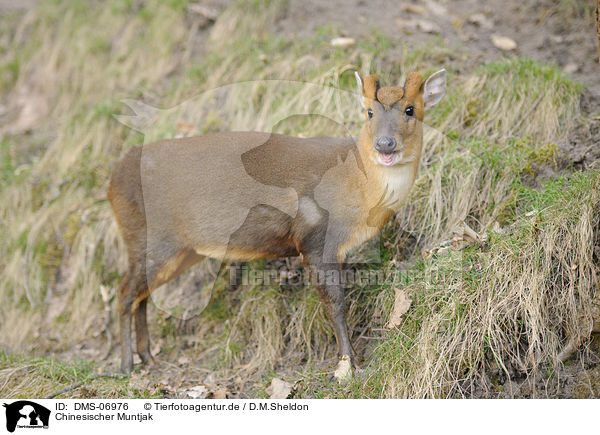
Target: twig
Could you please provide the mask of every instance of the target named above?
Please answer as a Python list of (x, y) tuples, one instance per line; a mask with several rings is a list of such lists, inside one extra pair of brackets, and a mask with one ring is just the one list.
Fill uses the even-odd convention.
[(88, 382), (101, 378), (106, 378), (123, 379), (127, 377), (127, 375), (121, 374), (98, 374), (100, 375), (95, 375), (66, 387), (44, 398), (47, 399), (52, 399), (60, 395), (78, 388)]

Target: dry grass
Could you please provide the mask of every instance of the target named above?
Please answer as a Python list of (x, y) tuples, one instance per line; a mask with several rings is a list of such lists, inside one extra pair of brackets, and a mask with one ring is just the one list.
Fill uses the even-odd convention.
[[(534, 385), (529, 394), (536, 396), (552, 396), (561, 380), (557, 376), (562, 363), (559, 355), (572, 341), (576, 347), (588, 341), (593, 327), (596, 287), (597, 260), (593, 254), (599, 238), (598, 219), (600, 211), (600, 176), (596, 173), (578, 174), (572, 179), (562, 178), (549, 184), (541, 192), (523, 191), (518, 199), (529, 212), (522, 214), (508, 227), (498, 232), (491, 232), (487, 245), (441, 252), (425, 260), (404, 277), (405, 290), (415, 299), (413, 307), (398, 330), (390, 332), (378, 350), (368, 375), (371, 385), (362, 390), (381, 397), (511, 397), (518, 394), (517, 383), (526, 380)], [(388, 291), (382, 301), (388, 308), (393, 296)]]
[[(91, 363), (80, 361), (68, 363), (49, 358), (28, 358), (21, 355), (15, 355), (7, 356), (4, 352), (0, 352), (0, 396), (11, 399), (22, 398), (45, 398), (49, 396), (79, 398), (99, 397), (108, 398), (153, 398), (160, 397), (160, 388), (142, 388), (120, 375), (107, 375), (93, 371), (96, 367)], [(71, 387), (81, 384), (77, 389)]]
[[(100, 284), (113, 284), (115, 271), (124, 269), (125, 258), (105, 195), (110, 168), (121, 153), (122, 146), (141, 140), (110, 117), (119, 107), (114, 103), (123, 89), (152, 89), (183, 61), (188, 35), (180, 12), (162, 4), (147, 5), (160, 19), (121, 12), (112, 7), (89, 7), (85, 2), (60, 4), (44, 4), (26, 14), (9, 38), (9, 45), (5, 61), (16, 59), (22, 64), (19, 76), (2, 98), (12, 104), (18, 119), (25, 117), (22, 128), (33, 131), (28, 135), (6, 129), (2, 140), (10, 155), (14, 156), (14, 170), (0, 194), (2, 231), (6, 236), (0, 242), (0, 251), (7, 262), (3, 265), (0, 292), (4, 304), (1, 315), (3, 346), (14, 349), (22, 348), (28, 341), (39, 347), (40, 331), (44, 331), (42, 342), (48, 336), (59, 335), (59, 346), (51, 345), (54, 350), (69, 348), (99, 327)], [(32, 98), (43, 99), (48, 109), (29, 119), (18, 104), (23, 93), (26, 101)], [(63, 331), (70, 323), (80, 325), (67, 333)], [(22, 143), (39, 145), (28, 152)], [(15, 123), (7, 122), (6, 126), (13, 128)]]
[[(104, 284), (112, 295), (127, 261), (105, 194), (110, 170), (124, 150), (151, 138), (177, 134), (176, 122), (182, 117), (202, 132), (226, 129), (266, 129), (306, 135), (357, 133), (359, 112), (349, 93), (331, 90), (331, 96), (342, 95), (342, 101), (323, 97), (321, 85), (354, 90), (352, 71), (378, 72), (399, 82), (408, 70), (435, 71), (446, 60), (450, 75), (449, 96), (427, 119), (439, 130), (427, 129), (423, 169), (406, 210), (385, 233), (391, 244), (383, 254), (390, 272), (409, 253), (414, 264), (407, 274), (381, 286), (354, 286), (348, 290), (349, 322), (356, 341), (362, 331), (375, 336), (389, 313), (394, 286), (404, 285), (416, 298), (403, 326), (386, 334), (360, 383), (336, 390), (334, 394), (376, 397), (433, 397), (462, 396), (501, 388), (500, 377), (539, 377), (544, 369), (557, 370), (557, 354), (570, 338), (584, 342), (589, 332), (595, 268), (591, 254), (597, 235), (598, 209), (597, 179), (590, 174), (534, 189), (530, 188), (541, 167), (554, 167), (559, 157), (555, 143), (570, 132), (579, 116), (579, 88), (554, 67), (516, 58), (484, 66), (459, 77), (452, 75), (452, 52), (434, 45), (418, 51), (405, 49), (395, 61), (385, 56), (389, 48), (380, 34), (346, 51), (328, 47), (326, 33), (315, 40), (292, 41), (273, 37), (270, 29), (286, 3), (273, 1), (265, 10), (252, 1), (238, 2), (219, 17), (201, 50), (194, 43), (201, 31), (186, 11), (185, 2), (149, 2), (139, 10), (130, 2), (113, 1), (105, 5), (81, 3), (42, 4), (17, 21), (1, 26), (0, 101), (11, 109), (12, 119), (2, 119), (0, 190), (0, 348), (32, 354), (73, 354), (76, 345), (88, 341), (97, 346), (105, 312), (99, 289)], [(313, 366), (333, 356), (336, 342), (314, 290), (300, 286), (229, 288), (223, 276), (211, 300), (199, 298), (194, 310), (203, 311), (191, 331), (182, 329), (176, 317), (190, 318), (185, 311), (203, 279), (199, 269), (161, 290), (157, 302), (172, 298), (168, 310), (152, 309), (152, 337), (161, 347), (159, 358), (172, 359), (182, 351), (175, 332), (193, 343), (194, 361), (226, 377), (238, 372), (259, 379), (278, 370), (316, 383), (303, 394), (317, 397), (333, 389)], [(145, 137), (123, 126), (112, 115), (129, 112), (119, 102), (124, 98), (139, 98), (158, 107), (171, 108)], [(488, 244), (421, 260), (419, 250), (447, 240), (464, 221), (478, 232), (490, 232)], [(319, 116), (297, 117), (278, 124), (288, 113), (335, 113), (338, 124)], [(276, 79), (308, 81), (319, 87), (286, 82), (265, 87), (263, 80)], [(14, 361), (0, 372), (0, 384), (24, 361)], [(9, 396), (26, 387), (10, 383)], [(26, 104), (33, 101), (40, 110), (31, 114)], [(115, 353), (108, 362), (111, 367), (119, 356)]]

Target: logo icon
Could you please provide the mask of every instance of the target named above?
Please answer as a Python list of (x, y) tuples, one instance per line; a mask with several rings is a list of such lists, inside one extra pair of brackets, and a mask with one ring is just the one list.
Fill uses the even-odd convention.
[(31, 401), (21, 400), (8, 404), (2, 404), (6, 409), (6, 427), (9, 432), (14, 432), (16, 428), (48, 428), (50, 415), (51, 411), (43, 406)]

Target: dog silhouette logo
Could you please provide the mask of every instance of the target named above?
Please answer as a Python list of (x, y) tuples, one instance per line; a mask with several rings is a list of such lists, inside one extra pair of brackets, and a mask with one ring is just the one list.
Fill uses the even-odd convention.
[(6, 427), (9, 432), (14, 432), (16, 428), (48, 428), (50, 415), (51, 411), (43, 406), (31, 401), (23, 400), (3, 405), (6, 409)]

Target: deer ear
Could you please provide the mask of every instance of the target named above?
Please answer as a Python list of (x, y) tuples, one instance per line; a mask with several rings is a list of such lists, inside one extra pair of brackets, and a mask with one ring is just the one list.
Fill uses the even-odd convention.
[(364, 92), (363, 87), (363, 83), (361, 78), (358, 72), (356, 71), (355, 70), (355, 75), (359, 97), (360, 102), (362, 109), (366, 109), (364, 101), (363, 92)]
[(445, 93), (446, 87), (446, 73), (445, 68), (441, 70), (436, 72), (427, 78), (423, 85), (423, 97), (425, 108), (427, 109), (435, 105), (440, 102), (443, 97)]

